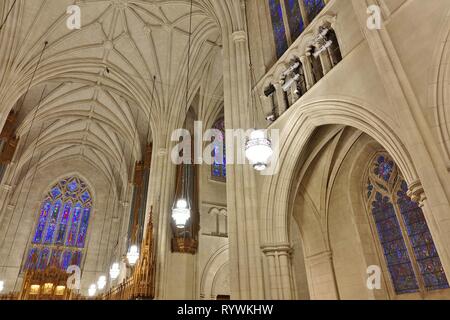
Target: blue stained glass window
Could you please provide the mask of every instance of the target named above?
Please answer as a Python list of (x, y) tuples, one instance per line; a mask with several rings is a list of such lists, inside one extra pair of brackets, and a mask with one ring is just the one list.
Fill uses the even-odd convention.
[(38, 224), (36, 228), (35, 235), (33, 239), (33, 243), (41, 243), (42, 239), (43, 232), (44, 232), (47, 220), (48, 215), (51, 207), (51, 203), (50, 201), (46, 201), (42, 207), (41, 212), (39, 218)]
[(69, 219), (71, 209), (72, 205), (71, 202), (67, 202), (64, 206), (63, 212), (59, 225), (59, 227), (56, 240), (56, 244), (64, 244), (67, 226)]
[(77, 245), (79, 248), (83, 248), (85, 243), (86, 234), (88, 226), (90, 214), (90, 208), (85, 208), (84, 211), (78, 236)]
[(73, 181), (69, 183), (67, 188), (72, 192), (76, 191), (78, 187), (78, 185), (76, 181), (74, 179)]
[(320, 12), (325, 6), (325, 4), (324, 0), (303, 0), (309, 22), (312, 22), (313, 20)]
[(379, 156), (377, 160), (377, 164), (374, 168), (374, 173), (379, 177), (386, 181), (389, 181), (389, 179), (393, 170), (394, 165), (393, 161), (391, 161), (385, 158), (385, 156)]
[(78, 229), (81, 214), (82, 210), (82, 207), (80, 203), (77, 203), (74, 208), (73, 211), (72, 218), (72, 222), (70, 228), (68, 237), (66, 243), (67, 246), (75, 246)]
[(299, 0), (285, 0), (285, 4), (288, 21), (291, 37), (293, 41), (303, 32), (304, 28), (304, 24), (299, 4)]
[(24, 266), (24, 267), (26, 270), (31, 269), (35, 269), (35, 268), (37, 265), (39, 254), (39, 250), (36, 248), (32, 248), (29, 252), (26, 262)]
[(92, 206), (92, 197), (86, 183), (77, 177), (70, 177), (60, 181), (49, 190), (41, 207), (34, 235), (32, 239), (30, 248), (23, 264), (23, 271), (35, 268), (45, 269), (49, 266), (56, 266), (66, 269), (74, 260), (76, 265), (81, 265), (81, 258), (83, 257), (82, 248), (84, 248)]
[(214, 159), (211, 169), (211, 174), (213, 179), (218, 180), (222, 180), (222, 181), (226, 179), (226, 154), (225, 133), (225, 129), (224, 118), (220, 119), (214, 124), (213, 129), (219, 130), (222, 134), (222, 137), (217, 140), (213, 140), (213, 145), (214, 143), (212, 155), (214, 157), (220, 153), (220, 148), (222, 148), (222, 161), (218, 161)]
[(68, 250), (64, 252), (61, 264), (61, 266), (63, 270), (67, 270), (71, 262), (72, 252), (69, 250)]
[(388, 155), (383, 153), (374, 158), (368, 171), (367, 194), (372, 214), (387, 266), (394, 289), (397, 294), (428, 291), (433, 290), (450, 288), (430, 232), (422, 211), (418, 204), (410, 199), (407, 194), (408, 189), (406, 181), (402, 177), (394, 162)]
[(394, 207), (387, 196), (383, 197), (381, 193), (377, 192), (372, 203), (372, 213), (383, 250), (387, 265), (396, 293), (399, 294), (411, 292), (417, 292), (419, 288), (417, 282), (412, 265), (402, 234), (399, 223), (396, 216)]
[(55, 266), (59, 266), (60, 262), (61, 255), (62, 253), (60, 249), (54, 249), (52, 252), (50, 260), (49, 265)]
[(59, 187), (54, 187), (51, 192), (53, 198), (57, 198), (60, 194), (61, 196), (61, 191)]
[(287, 49), (288, 45), (284, 23), (282, 13), (282, 9), (281, 5), (280, 0), (269, 0), (269, 4), (272, 23), (274, 37), (275, 39), (275, 44), (277, 56), (278, 58), (282, 56)]
[(88, 201), (89, 199), (90, 201), (90, 195), (88, 191), (87, 191), (83, 193), (81, 197), (81, 198), (83, 201), (84, 202)]
[(71, 261), (71, 265), (75, 265), (79, 266), (81, 265), (81, 261), (82, 255), (81, 251), (74, 251), (72, 254)]
[(50, 249), (47, 247), (45, 247), (41, 252), (39, 258), (38, 265), (38, 269), (44, 269), (47, 267), (50, 253)]
[(403, 180), (397, 193), (398, 198), (397, 202), (399, 206), (407, 231), (417, 262), (427, 290), (445, 289), (450, 287), (449, 286), (448, 282), (439, 257), (433, 240), (422, 211), (418, 204), (410, 199), (407, 195), (407, 190), (408, 190), (406, 182)]
[(57, 224), (58, 219), (61, 206), (61, 201), (57, 201), (53, 207), (51, 212), (50, 215), (49, 226), (48, 224), (47, 232), (45, 238), (44, 243), (49, 244), (53, 243), (53, 240), (55, 231)]

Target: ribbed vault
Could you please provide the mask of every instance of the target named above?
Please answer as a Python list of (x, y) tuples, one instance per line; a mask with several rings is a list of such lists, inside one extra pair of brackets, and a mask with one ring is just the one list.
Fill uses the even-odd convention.
[[(184, 121), (187, 105), (185, 101), (190, 14), (190, 1), (116, 0), (79, 1), (61, 0), (23, 0), (17, 2), (0, 36), (0, 71), (0, 100), (3, 121), (12, 107), (19, 115), (17, 134), (21, 139), (16, 159), (17, 167), (14, 181), (19, 181), (27, 174), (26, 170), (40, 164), (48, 165), (63, 159), (83, 159), (91, 163), (115, 185), (119, 194), (124, 191), (123, 187), (131, 177), (134, 163), (141, 160), (143, 147), (150, 141), (165, 144), (171, 130), (180, 126)], [(193, 1), (189, 102), (194, 103), (198, 116), (210, 123), (221, 107), (223, 99), (221, 32), (214, 1)], [(68, 5), (77, 4), (81, 7), (82, 26), (80, 30), (69, 30), (66, 26)], [(48, 43), (33, 79), (32, 77), (46, 40)], [(4, 13), (14, 1), (6, 1), (0, 7)], [(27, 88), (34, 78), (28, 93)]]

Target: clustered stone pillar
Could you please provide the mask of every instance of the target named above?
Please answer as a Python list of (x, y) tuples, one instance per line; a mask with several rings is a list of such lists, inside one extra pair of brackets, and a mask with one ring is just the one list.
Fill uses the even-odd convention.
[(294, 290), (295, 286), (294, 286), (291, 262), (291, 252), (292, 250), (289, 244), (280, 244), (278, 245), (266, 245), (261, 248), (265, 255), (268, 267), (268, 274), (270, 289), (269, 295), (266, 298), (277, 300), (277, 299), (284, 300), (292, 299), (295, 297)]
[[(255, 173), (250, 165), (234, 164), (227, 167), (227, 198), (229, 221), (230, 263), (231, 274), (237, 275), (231, 278), (231, 291), (232, 299), (264, 299), (262, 267), (262, 254), (260, 249), (257, 208), (257, 187), (255, 181)], [(227, 129), (246, 129), (253, 125), (250, 121), (249, 104), (251, 100), (249, 96), (250, 90), (250, 80), (247, 44), (247, 36), (245, 31), (241, 30), (224, 36), (223, 52), (224, 60), (224, 101), (225, 123)]]

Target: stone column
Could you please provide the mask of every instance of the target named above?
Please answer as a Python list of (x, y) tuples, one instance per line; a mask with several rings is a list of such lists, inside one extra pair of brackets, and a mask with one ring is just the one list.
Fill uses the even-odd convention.
[(276, 245), (266, 245), (261, 248), (267, 260), (268, 266), (268, 276), (270, 283), (270, 291), (268, 294), (268, 298), (273, 299), (281, 299), (286, 300), (293, 299), (295, 295), (294, 294), (295, 288), (294, 279), (292, 274), (291, 261), (291, 252), (292, 250), (289, 244), (278, 244)]
[[(261, 253), (260, 248), (257, 209), (257, 187), (255, 181), (255, 172), (250, 165), (230, 164), (227, 167), (227, 199), (230, 251), (230, 273), (235, 276), (231, 277), (231, 291), (232, 299), (264, 299)], [(224, 34), (223, 52), (224, 60), (224, 101), (225, 123), (227, 129), (247, 129), (255, 125), (250, 120), (249, 108), (250, 80), (246, 31), (240, 30), (229, 34)]]
[[(152, 157), (152, 162), (149, 183), (149, 191), (147, 197), (147, 209), (145, 226), (148, 226), (149, 210), (153, 205), (153, 216), (155, 228), (154, 233), (155, 246), (154, 247), (154, 253), (156, 262), (155, 289), (155, 295), (156, 299), (164, 299), (167, 294), (166, 290), (170, 276), (168, 273), (168, 264), (170, 252), (171, 228), (171, 210), (173, 199), (175, 180), (175, 166), (171, 161), (169, 147), (166, 145), (164, 137), (159, 137), (161, 141), (159, 148), (155, 147), (156, 151)], [(158, 147), (158, 142), (153, 144)]]
[(320, 59), (324, 75), (326, 75), (332, 68), (332, 63), (327, 49), (320, 54)]
[(307, 56), (304, 55), (300, 57), (300, 59), (301, 63), (304, 70), (305, 77), (307, 90), (309, 90), (314, 84), (312, 69), (310, 62)]
[(280, 83), (275, 83), (274, 86), (276, 91), (275, 91), (277, 102), (278, 100), (278, 115), (281, 116), (287, 109), (287, 105), (285, 97), (285, 94)]

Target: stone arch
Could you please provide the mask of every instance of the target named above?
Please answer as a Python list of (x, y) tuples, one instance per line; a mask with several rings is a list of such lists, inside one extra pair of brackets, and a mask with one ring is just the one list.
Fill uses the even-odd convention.
[(297, 159), (301, 157), (304, 147), (316, 128), (328, 124), (337, 124), (354, 127), (374, 138), (390, 153), (404, 174), (406, 181), (410, 183), (417, 180), (417, 174), (411, 159), (400, 137), (394, 129), (396, 125), (390, 120), (382, 117), (372, 110), (377, 110), (353, 99), (339, 97), (339, 98), (306, 102), (301, 108), (297, 108), (285, 125), (285, 130), (281, 132), (280, 156), (277, 166), (279, 170), (276, 175), (264, 177), (264, 186), (261, 199), (263, 199), (261, 215), (261, 243), (286, 243), (288, 239), (288, 206), (294, 173), (298, 171)]
[(216, 298), (215, 285), (219, 275), (224, 272), (227, 272), (228, 265), (229, 261), (228, 254), (228, 243), (215, 251), (210, 257), (208, 261), (203, 270), (200, 282), (200, 298), (208, 300)]
[(431, 61), (432, 62), (428, 82), (429, 91), (434, 93), (428, 95), (428, 106), (434, 108), (436, 131), (441, 149), (443, 153), (443, 159), (449, 171), (450, 169), (450, 115), (449, 111), (450, 97), (450, 90), (449, 86), (450, 78), (450, 65), (448, 61), (450, 54), (450, 10), (445, 16), (442, 26), (437, 38), (435, 51)]

